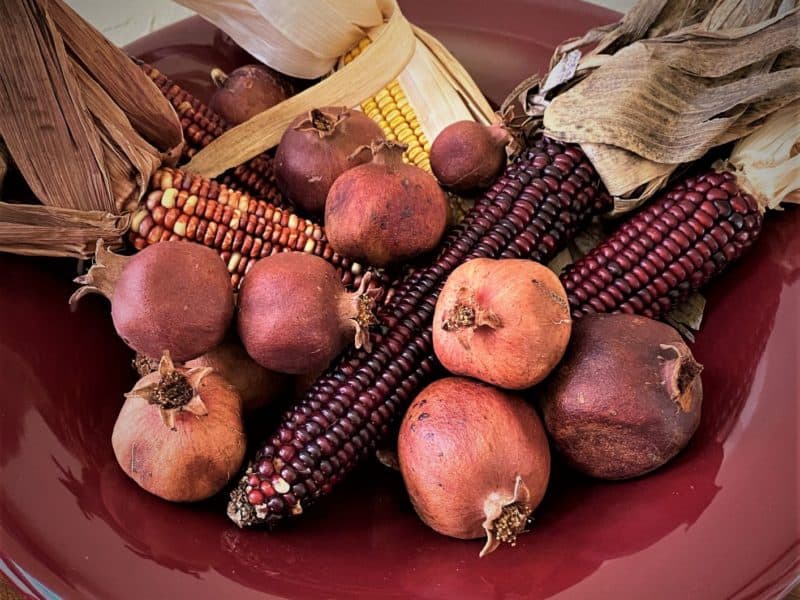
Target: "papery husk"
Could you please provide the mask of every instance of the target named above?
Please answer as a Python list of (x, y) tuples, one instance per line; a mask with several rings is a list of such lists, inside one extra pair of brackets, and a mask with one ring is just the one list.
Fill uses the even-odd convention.
[(122, 247), (122, 237), (129, 227), (130, 213), (118, 215), (107, 212), (44, 206), (32, 204), (14, 204), (0, 201), (0, 252), (9, 252), (23, 255), (69, 257), (84, 259), (91, 258), (94, 254), (95, 246), (99, 238), (103, 240), (108, 248), (115, 249)]
[[(735, 140), (753, 131), (763, 117), (800, 96), (800, 62), (797, 54), (800, 17), (795, 1), (683, 0), (672, 2), (646, 0), (637, 4), (619, 23), (594, 30), (581, 38), (563, 43), (554, 54), (548, 85), (537, 83), (522, 93), (527, 114), (542, 117), (545, 132), (559, 140), (579, 143), (616, 199), (614, 214), (631, 211), (656, 192), (681, 165), (699, 159), (712, 148)], [(597, 46), (580, 57), (579, 49), (591, 44)], [(577, 67), (573, 70), (563, 67), (571, 61)]]
[(256, 0), (175, 0), (193, 10), (224, 31), (238, 44), (261, 62), (284, 74), (300, 78), (313, 79), (329, 74), (343, 54), (392, 15), (394, 3), (388, 0), (293, 0), (289, 2), (267, 2)]
[(800, 101), (796, 101), (771, 114), (757, 130), (738, 142), (727, 160), (716, 163), (715, 168), (731, 170), (736, 176), (738, 185), (756, 198), (763, 210), (775, 209), (784, 203), (800, 204)]
[[(258, 30), (259, 40), (249, 42), (260, 47), (262, 52), (258, 57), (271, 67), (287, 72), (283, 54), (288, 40), (313, 54), (304, 71), (293, 62), (292, 72), (319, 73), (316, 59), (323, 57), (327, 64), (336, 66), (336, 71), (312, 87), (228, 131), (193, 157), (185, 169), (209, 177), (214, 177), (277, 144), (284, 130), (296, 116), (316, 107), (344, 105), (352, 109), (397, 79), (414, 109), (424, 134), (432, 141), (445, 126), (457, 120), (468, 119), (488, 123), (493, 117), (492, 109), (472, 79), (454, 57), (434, 38), (419, 28), (411, 26), (393, 0), (361, 0), (350, 5), (339, 0), (303, 0), (289, 12), (266, 3), (254, 2), (262, 19), (269, 15), (269, 24)], [(189, 0), (185, 2), (234, 38), (244, 37), (243, 31), (252, 31), (258, 21), (232, 23), (230, 17), (221, 18), (221, 0)], [(365, 37), (372, 41), (354, 60), (344, 65), (342, 57)], [(373, 26), (356, 25), (350, 10), (371, 17)], [(329, 11), (339, 14), (333, 27), (318, 16)], [(236, 0), (236, 10), (247, 12), (248, 0)], [(318, 13), (311, 20), (300, 6), (307, 6)], [(335, 51), (339, 53), (333, 61), (331, 56)], [(370, 3), (374, 6), (372, 12), (367, 10)]]
[(4, 143), (0, 137), (0, 198), (2, 198), (2, 192), (4, 180), (9, 168), (9, 157), (8, 152)]
[(79, 88), (68, 67), (69, 61), (61, 36), (43, 6), (31, 0), (4, 0), (0, 5), (0, 22), (4, 31), (0, 39), (0, 66), (3, 83), (0, 87), (0, 132), (16, 165), (36, 197), (43, 203), (53, 206), (112, 212), (115, 207), (108, 176), (104, 168), (102, 147)]
[(49, 0), (48, 7), (54, 21), (65, 42), (73, 63), (92, 76), (129, 122), (131, 127), (147, 142), (164, 155), (165, 162), (174, 165), (179, 157), (183, 139), (182, 128), (173, 107), (164, 98), (153, 81), (123, 52), (83, 19), (61, 0)]
[(11, 158), (37, 200), (46, 206), (27, 204), (4, 205), (0, 213), (0, 250), (25, 254), (89, 257), (98, 237), (107, 241), (111, 247), (119, 246), (130, 218), (126, 213), (136, 207), (145, 192), (152, 173), (163, 163), (173, 164), (180, 155), (184, 137), (176, 112), (155, 86), (127, 56), (59, 0), (9, 0), (0, 4), (0, 67), (3, 84), (0, 88), (0, 136), (6, 141)]

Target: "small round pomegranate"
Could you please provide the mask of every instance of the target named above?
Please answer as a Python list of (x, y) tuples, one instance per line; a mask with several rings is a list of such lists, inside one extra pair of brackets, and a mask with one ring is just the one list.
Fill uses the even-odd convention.
[(487, 125), (465, 120), (453, 123), (442, 130), (431, 145), (430, 154), (431, 169), (439, 182), (445, 187), (456, 193), (474, 192), (489, 187), (504, 169), (507, 161), (506, 148), (512, 140), (512, 136), (503, 124)]
[(398, 441), (398, 456), (401, 473), (414, 508), (424, 522), (439, 533), (461, 539), (487, 538), (480, 557), (490, 553), (502, 542), (514, 544), (517, 536), (524, 531), (530, 516), (545, 494), (550, 475), (550, 454), (544, 429), (534, 409), (521, 399), (480, 382), (463, 378), (445, 378), (430, 384), (415, 398), (402, 421)]
[(380, 266), (403, 261), (434, 249), (440, 241), (446, 228), (449, 208), (446, 196), (431, 175), (416, 166), (405, 164), (402, 159), (405, 146), (384, 141), (371, 147), (372, 161), (345, 172), (335, 181), (328, 195), (325, 214), (326, 231), (332, 248), (340, 254)]
[(209, 102), (209, 108), (218, 114), (230, 124), (237, 125), (281, 102), (292, 95), (293, 91), (288, 81), (274, 70), (259, 64), (241, 66), (228, 74), (219, 69), (213, 69), (211, 73), (212, 80), (217, 87)]
[(434, 351), (444, 367), (453, 374), (470, 376), (507, 389), (525, 389), (543, 380), (559, 362), (566, 349), (571, 334), (571, 319), (566, 293), (557, 276), (545, 266), (530, 260), (518, 259), (497, 260), (481, 258), (463, 263), (450, 274), (438, 298), (433, 319), (433, 339)]
[(110, 253), (99, 240), (94, 263), (87, 275), (77, 278), (76, 282), (85, 284), (72, 295), (69, 303), (73, 303), (89, 292), (101, 293), (111, 300), (111, 316), (117, 333), (129, 347), (147, 357), (160, 357), (166, 349), (175, 361), (184, 362), (200, 355), (217, 346), (223, 339), (231, 323), (234, 311), (234, 300), (230, 277), (225, 264), (214, 250), (202, 245), (186, 241), (168, 241), (151, 245), (128, 258)]
[(548, 431), (557, 448), (575, 468), (589, 475), (604, 479), (623, 479), (639, 476), (662, 466), (686, 446), (699, 425), (702, 401), (701, 366), (697, 362), (677, 331), (665, 324), (645, 317), (623, 314), (589, 314), (576, 321), (570, 345), (562, 362), (549, 379), (542, 401), (542, 413)]
[(238, 326), (239, 336), (249, 355), (261, 366), (280, 373), (297, 374), (322, 371), (353, 339), (357, 348), (369, 348), (369, 326), (375, 322), (372, 310), (381, 288), (371, 287), (370, 273), (365, 274), (360, 287), (354, 294), (345, 289), (335, 268), (322, 258), (301, 252), (285, 252), (260, 259), (249, 272), (243, 283), (239, 296)]
[(128, 394), (112, 432), (112, 444), (115, 456), (122, 470), (145, 490), (167, 500), (185, 502), (205, 499), (220, 491), (238, 471), (244, 458), (246, 443), (241, 417), (241, 398), (233, 386), (210, 368), (177, 369), (166, 351), (159, 364), (159, 370), (140, 379)]
[(324, 107), (296, 117), (284, 133), (277, 149), (274, 163), (276, 182), (282, 193), (296, 206), (309, 214), (323, 214), (328, 193), (335, 180), (344, 172), (369, 160), (369, 152), (356, 152), (361, 147), (385, 138), (382, 130), (374, 121), (361, 112), (348, 110), (344, 107)]

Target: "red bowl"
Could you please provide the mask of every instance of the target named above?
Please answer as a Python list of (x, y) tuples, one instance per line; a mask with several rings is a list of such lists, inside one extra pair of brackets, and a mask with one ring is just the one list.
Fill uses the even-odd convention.
[[(647, 477), (623, 483), (594, 482), (558, 468), (531, 532), (521, 537), (515, 548), (504, 548), (479, 561), (480, 542), (455, 541), (435, 534), (415, 517), (397, 474), (375, 465), (364, 465), (330, 498), (301, 519), (273, 533), (237, 530), (224, 515), (224, 497), (195, 506), (171, 505), (143, 492), (116, 467), (109, 435), (126, 390), (132, 385), (131, 354), (114, 335), (105, 300), (89, 298), (73, 313), (67, 305), (75, 262), (0, 255), (0, 389), (5, 390), (0, 416), (0, 571), (26, 594), (43, 598), (310, 598), (315, 597), (528, 598), (775, 598), (789, 587), (800, 563), (797, 430), (800, 285), (800, 210), (767, 216), (763, 235), (750, 252), (707, 290), (708, 312), (693, 349), (703, 365), (706, 395), (702, 425), (689, 447), (670, 464)], [(545, 70), (553, 45), (590, 27), (615, 20), (615, 14), (571, 0), (498, 0), (488, 3), (403, 1), (404, 12), (450, 47), (496, 104), (524, 76)], [(245, 61), (247, 55), (226, 43), (213, 28), (194, 17), (133, 44), (129, 49), (207, 98), (206, 74), (212, 65), (228, 69)]]

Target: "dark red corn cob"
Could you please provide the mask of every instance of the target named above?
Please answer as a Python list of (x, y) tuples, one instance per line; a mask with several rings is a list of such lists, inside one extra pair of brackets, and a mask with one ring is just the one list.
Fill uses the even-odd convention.
[(437, 296), (448, 274), (463, 261), (477, 257), (530, 257), (543, 262), (552, 257), (592, 215), (609, 210), (612, 203), (587, 159), (579, 149), (538, 135), (449, 236), (434, 263), (409, 275), (380, 313), (381, 330), (370, 352), (350, 350), (313, 385), (299, 404), (286, 412), (279, 427), (256, 454), (231, 496), (228, 514), (240, 527), (260, 523), (274, 524), (285, 517), (298, 514), (320, 497), (328, 493), (360, 460), (368, 456), (438, 366), (432, 350), (431, 323)]
[(702, 286), (740, 256), (761, 232), (762, 216), (754, 198), (740, 189), (732, 172), (710, 172), (691, 177), (675, 185), (626, 222), (611, 236), (588, 254), (565, 269), (560, 276), (568, 295), (573, 317), (593, 312), (615, 312), (636, 313), (652, 318), (662, 315)]
[[(155, 84), (175, 109), (181, 122), (186, 143), (182, 157), (187, 160), (229, 129), (230, 125), (216, 113), (158, 70), (145, 63), (137, 61), (141, 68)], [(282, 198), (275, 181), (272, 159), (269, 154), (264, 153), (227, 172), (218, 178), (221, 182), (249, 193), (277, 205), (282, 205)]]

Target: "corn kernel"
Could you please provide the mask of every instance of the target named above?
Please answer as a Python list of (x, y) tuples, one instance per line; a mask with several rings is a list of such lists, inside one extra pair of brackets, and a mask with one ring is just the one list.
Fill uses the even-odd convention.
[(386, 115), (385, 118), (390, 124), (393, 120), (398, 119), (404, 120), (399, 110), (398, 111), (395, 105)]
[(229, 272), (234, 273), (237, 269), (239, 263), (242, 257), (242, 255), (238, 252), (234, 252), (231, 256), (227, 266)]
[(161, 199), (161, 205), (166, 208), (172, 208), (176, 206), (176, 199), (178, 194), (178, 190), (172, 187), (168, 187), (170, 188), (164, 190)]
[(385, 90), (382, 90), (376, 98), (377, 104), (381, 111), (389, 104), (394, 104), (393, 98), (387, 94), (384, 96), (379, 98), (380, 94), (384, 94)]
[(184, 214), (190, 215), (194, 214), (194, 210), (197, 204), (199, 199), (197, 195), (191, 194), (187, 199), (184, 205), (183, 210)]
[(316, 243), (317, 242), (313, 239), (309, 238), (306, 242), (303, 249), (303, 252), (310, 253), (312, 253), (315, 247)]
[(142, 222), (148, 215), (148, 211), (143, 209), (136, 212), (133, 217), (131, 223), (130, 229), (138, 234), (139, 228)]
[(415, 161), (416, 157), (418, 156), (423, 152), (422, 148), (417, 145), (417, 146), (413, 148), (409, 147), (408, 151), (407, 149), (407, 154), (410, 160)]
[(181, 238), (186, 237), (187, 218), (183, 216), (183, 219), (178, 219), (174, 224), (172, 228), (173, 233), (181, 237)]

